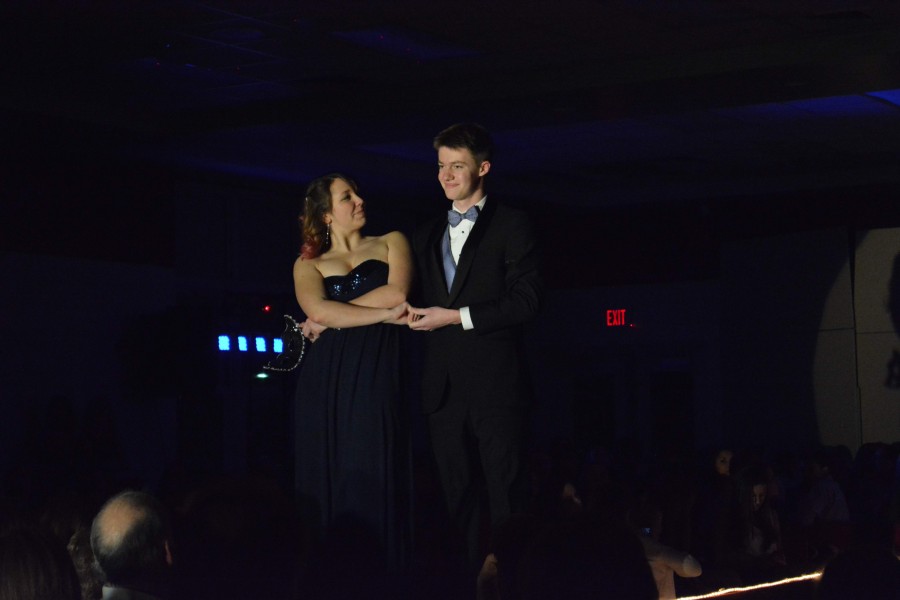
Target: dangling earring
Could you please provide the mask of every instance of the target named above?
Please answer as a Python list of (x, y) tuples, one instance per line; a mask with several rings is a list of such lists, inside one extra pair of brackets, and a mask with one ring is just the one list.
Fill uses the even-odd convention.
[(328, 247), (330, 244), (330, 223), (327, 223), (325, 242), (325, 247)]

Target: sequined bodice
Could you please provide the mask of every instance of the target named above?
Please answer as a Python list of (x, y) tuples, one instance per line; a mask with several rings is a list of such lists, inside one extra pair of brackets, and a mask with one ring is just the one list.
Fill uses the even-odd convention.
[(331, 276), (324, 278), (326, 293), (330, 299), (343, 302), (348, 302), (373, 290), (387, 283), (389, 268), (387, 263), (376, 259), (369, 259), (359, 264), (346, 275), (340, 276)]

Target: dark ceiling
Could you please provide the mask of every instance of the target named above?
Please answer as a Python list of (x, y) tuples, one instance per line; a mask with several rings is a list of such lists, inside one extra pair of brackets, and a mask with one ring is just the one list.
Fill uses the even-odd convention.
[(690, 206), (695, 215), (748, 205), (791, 212), (790, 203), (876, 203), (880, 216), (900, 191), (900, 3), (817, 0), (472, 2), (227, 0), (128, 2), (7, 2), (2, 10), (2, 114), (20, 164), (68, 157), (105, 156), (161, 168), (299, 187), (316, 175), (339, 169), (355, 176), (369, 195), (410, 207), (438, 195), (430, 138), (455, 120), (478, 120), (494, 132), (498, 147), (490, 187), (529, 204), (551, 203), (574, 214), (590, 214), (629, 207)]

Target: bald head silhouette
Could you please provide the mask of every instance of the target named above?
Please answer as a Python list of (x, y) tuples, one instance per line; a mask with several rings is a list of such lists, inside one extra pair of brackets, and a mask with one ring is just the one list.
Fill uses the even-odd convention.
[(93, 521), (91, 532), (91, 546), (98, 566), (106, 578), (109, 585), (158, 594), (167, 587), (172, 561), (170, 546), (170, 528), (167, 512), (161, 503), (149, 494), (137, 491), (124, 491), (109, 499), (100, 510)]

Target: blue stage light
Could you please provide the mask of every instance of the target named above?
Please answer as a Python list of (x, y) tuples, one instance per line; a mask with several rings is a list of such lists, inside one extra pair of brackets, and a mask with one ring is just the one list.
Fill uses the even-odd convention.
[[(230, 335), (221, 334), (217, 336), (217, 344), (219, 352), (229, 352), (235, 350), (242, 352), (248, 352), (250, 347), (250, 336), (239, 335), (234, 337), (236, 341), (236, 348)], [(268, 338), (261, 336), (252, 336), (255, 351), (259, 353), (268, 353), (270, 349)], [(277, 354), (284, 352), (284, 341), (280, 338), (272, 338), (271, 343), (271, 351)]]
[(874, 92), (871, 92), (867, 95), (878, 98), (896, 106), (900, 106), (900, 89), (894, 89), (892, 90), (886, 90)]

